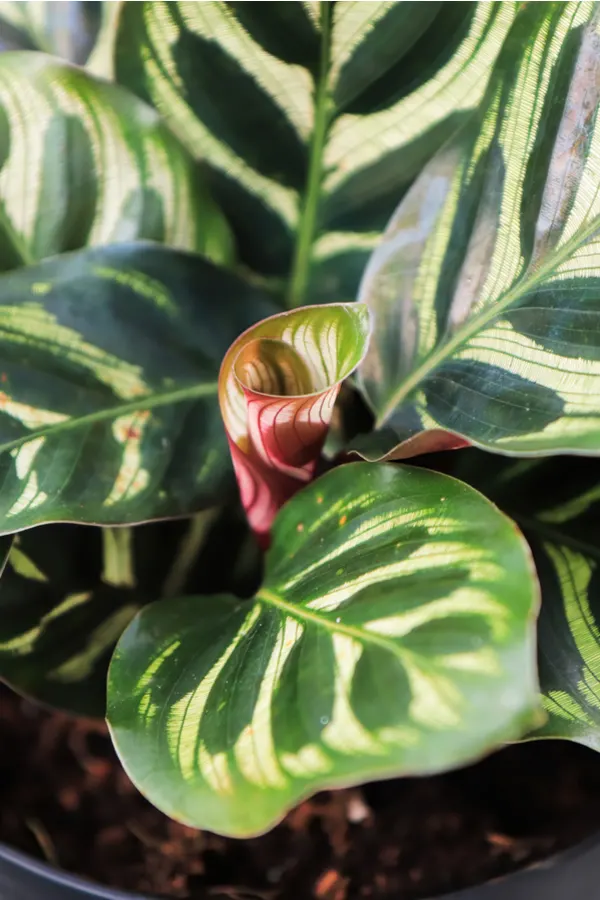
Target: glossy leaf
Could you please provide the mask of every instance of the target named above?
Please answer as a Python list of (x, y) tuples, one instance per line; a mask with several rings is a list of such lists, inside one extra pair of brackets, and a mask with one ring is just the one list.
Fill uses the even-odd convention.
[(274, 312), (275, 307), (257, 291), (201, 258), (151, 244), (135, 243), (78, 252), (0, 276), (0, 531), (11, 532), (53, 520), (115, 525), (183, 514), (222, 503), (233, 486), (230, 462), (217, 399), (217, 379), (222, 358), (236, 336), (256, 320)]
[(538, 588), (527, 546), (514, 525), (471, 488), (437, 473), (403, 467), (360, 463), (337, 467), (304, 489), (283, 507), (276, 520), (262, 587), (251, 602), (241, 602), (232, 596), (187, 597), (146, 607), (134, 620), (120, 640), (109, 671), (109, 722), (119, 757), (139, 789), (166, 814), (189, 824), (238, 837), (262, 832), (276, 822), (299, 799), (319, 789), (397, 775), (434, 772), (464, 763), (504, 741), (518, 737), (537, 717), (534, 628)]
[(360, 373), (363, 389), (377, 417), (377, 432), (357, 445), (367, 458), (397, 457), (465, 441), (506, 454), (600, 452), (600, 132), (596, 115), (600, 102), (600, 12), (594, 3), (522, 4), (491, 79), (480, 116), (429, 163), (399, 207), (366, 270), (358, 297), (372, 309), (376, 328)]
[(600, 751), (600, 475), (596, 460), (565, 457), (519, 461), (495, 458), (474, 451), (457, 455), (453, 471), (483, 491), (519, 523), (532, 549), (542, 589), (542, 607), (538, 625), (539, 671), (544, 707), (549, 715), (547, 722), (536, 734), (543, 736), (571, 738)]
[(276, 315), (250, 328), (236, 340), (224, 358), (219, 377), (219, 399), (242, 501), (250, 523), (263, 546), (267, 546), (272, 521), (283, 504), (313, 478), (330, 425), (334, 405), (342, 383), (355, 369), (366, 352), (370, 330), (368, 311), (363, 304), (336, 304), (317, 308), (309, 307)]
[(226, 223), (205, 189), (192, 158), (152, 109), (120, 87), (95, 78), (83, 70), (39, 53), (11, 52), (0, 54), (0, 269), (5, 270), (80, 247), (148, 238), (180, 248), (199, 251), (218, 261), (230, 258), (231, 243)]
[(515, 4), (401, 3), (287, 3), (153, 2), (127, 3), (120, 19), (115, 68), (117, 80), (154, 104), (187, 146), (207, 167), (214, 195), (232, 223), (244, 261), (257, 271), (282, 278), (289, 307), (309, 303), (354, 300), (360, 273), (388, 217), (426, 159), (455, 131), (481, 99), (491, 67), (515, 12)]

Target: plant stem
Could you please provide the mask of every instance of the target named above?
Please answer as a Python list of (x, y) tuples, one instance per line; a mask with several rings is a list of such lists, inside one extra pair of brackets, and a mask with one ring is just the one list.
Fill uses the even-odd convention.
[(303, 208), (301, 214), (292, 267), (287, 305), (291, 308), (302, 305), (307, 285), (316, 227), (323, 170), (323, 153), (330, 123), (330, 110), (329, 81), (332, 4), (326, 0), (320, 4), (321, 14), (321, 57), (315, 93), (315, 115), (311, 141), (309, 167)]
[(190, 571), (194, 563), (207, 532), (219, 509), (214, 506), (191, 517), (189, 530), (182, 540), (170, 570), (165, 580), (162, 590), (162, 596), (166, 598), (176, 596), (184, 587)]
[(135, 569), (133, 557), (133, 532), (131, 527), (120, 527), (116, 528), (102, 528), (103, 548), (103, 568), (102, 581), (115, 587), (133, 588), (136, 584)]

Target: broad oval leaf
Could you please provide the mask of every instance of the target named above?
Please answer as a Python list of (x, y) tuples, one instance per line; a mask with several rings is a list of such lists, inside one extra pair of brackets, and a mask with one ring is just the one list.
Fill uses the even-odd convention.
[(446, 444), (470, 443), (508, 454), (600, 452), (600, 190), (600, 133), (597, 116), (600, 100), (600, 12), (592, 3), (523, 4), (501, 53), (478, 119), (433, 159), (400, 205), (365, 272), (359, 296), (373, 311), (375, 326), (368, 354), (360, 372), (363, 389), (376, 415), (378, 432), (355, 445), (367, 458), (398, 457)]
[(535, 622), (538, 588), (527, 545), (514, 525), (476, 491), (446, 476), (414, 468), (358, 463), (335, 468), (296, 495), (276, 518), (263, 585), (251, 602), (240, 602), (231, 596), (187, 597), (146, 607), (135, 619), (120, 640), (109, 671), (108, 704), (110, 729), (121, 761), (140, 790), (165, 813), (188, 824), (235, 836), (257, 834), (269, 828), (299, 799), (319, 789), (409, 773), (431, 773), (466, 762), (525, 731), (537, 718), (538, 689), (535, 668)]
[(224, 358), (219, 377), (219, 399), (242, 500), (250, 523), (262, 544), (266, 547), (272, 522), (280, 507), (313, 478), (327, 434), (342, 381), (354, 371), (366, 352), (370, 331), (369, 315), (366, 306), (357, 304), (333, 304), (281, 313), (253, 326), (236, 340)]
[(151, 108), (122, 88), (98, 79), (81, 69), (40, 53), (9, 52), (0, 54), (0, 270), (34, 263), (42, 258), (86, 246), (148, 238), (180, 248), (199, 251), (220, 262), (232, 254), (228, 227), (200, 178), (195, 161)]
[(75, 252), (0, 277), (0, 532), (12, 532), (53, 520), (114, 525), (188, 513), (222, 503), (234, 484), (217, 398), (217, 380), (221, 361), (235, 337), (252, 323), (274, 312), (276, 307), (257, 290), (199, 257), (142, 242)]
[(543, 704), (548, 716), (547, 722), (533, 736), (570, 738), (600, 751), (600, 477), (597, 460), (560, 457), (551, 459), (518, 461), (496, 458), (469, 450), (456, 458), (453, 471), (490, 497), (519, 524), (532, 549), (542, 592), (542, 604), (538, 627), (538, 665)]
[(155, 105), (192, 152), (207, 165), (213, 192), (234, 228), (245, 263), (258, 271), (283, 278), (289, 306), (354, 299), (358, 281), (369, 253), (399, 199), (427, 159), (458, 128), (481, 99), (492, 64), (515, 13), (515, 4), (399, 3), (282, 3), (154, 2), (125, 3), (116, 42), (116, 79)]

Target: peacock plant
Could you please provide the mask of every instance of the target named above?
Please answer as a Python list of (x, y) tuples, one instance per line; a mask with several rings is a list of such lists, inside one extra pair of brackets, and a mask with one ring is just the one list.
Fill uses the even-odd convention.
[[(322, 788), (462, 766), (508, 741), (548, 733), (600, 748), (599, 573), (600, 333), (600, 23), (595, 3), (128, 3), (103, 5), (102, 22), (85, 3), (89, 38), (66, 49), (77, 65), (28, 49), (0, 52), (0, 520), (3, 572), (0, 584), (0, 675), (17, 689), (76, 713), (107, 715), (116, 750), (133, 781), (161, 810), (192, 825), (239, 836), (265, 831), (299, 799)], [(4, 36), (29, 49), (53, 20), (45, 48), (60, 44), (54, 4), (37, 4), (33, 20), (20, 4), (0, 4)], [(339, 453), (322, 465), (324, 440), (343, 394), (343, 427), (329, 435)]]

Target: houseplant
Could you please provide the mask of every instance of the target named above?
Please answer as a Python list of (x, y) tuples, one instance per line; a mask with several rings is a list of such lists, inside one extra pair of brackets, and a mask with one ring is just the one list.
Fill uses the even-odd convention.
[[(29, 49), (0, 55), (2, 247), (1, 506), (7, 565), (0, 590), (0, 673), (14, 688), (65, 708), (103, 714), (108, 663), (108, 718), (117, 750), (132, 779), (156, 805), (179, 820), (242, 837), (268, 829), (297, 801), (321, 788), (454, 768), (521, 737), (553, 735), (597, 746), (595, 583), (595, 461), (565, 457), (598, 453), (596, 255), (600, 55), (596, 4), (127, 4), (109, 14), (85, 70)], [(192, 516), (160, 549), (171, 554), (159, 580), (140, 570), (138, 522)], [(259, 419), (281, 391), (282, 419), (297, 395), (307, 421), (320, 401), (320, 427), (297, 440), (315, 452), (289, 456), (289, 421)], [(91, 525), (90, 569), (49, 573), (68, 557), (57, 521)], [(230, 531), (217, 566), (202, 549), (226, 517), (238, 523), (239, 542)], [(251, 524), (267, 551), (265, 565), (240, 517), (228, 437)], [(185, 594), (196, 558), (203, 558), (201, 596)], [(231, 418), (231, 380), (247, 389)], [(446, 449), (436, 460), (437, 473), (413, 458)], [(13, 38), (28, 31), (8, 3)], [(333, 411), (334, 393), (358, 365)]]

